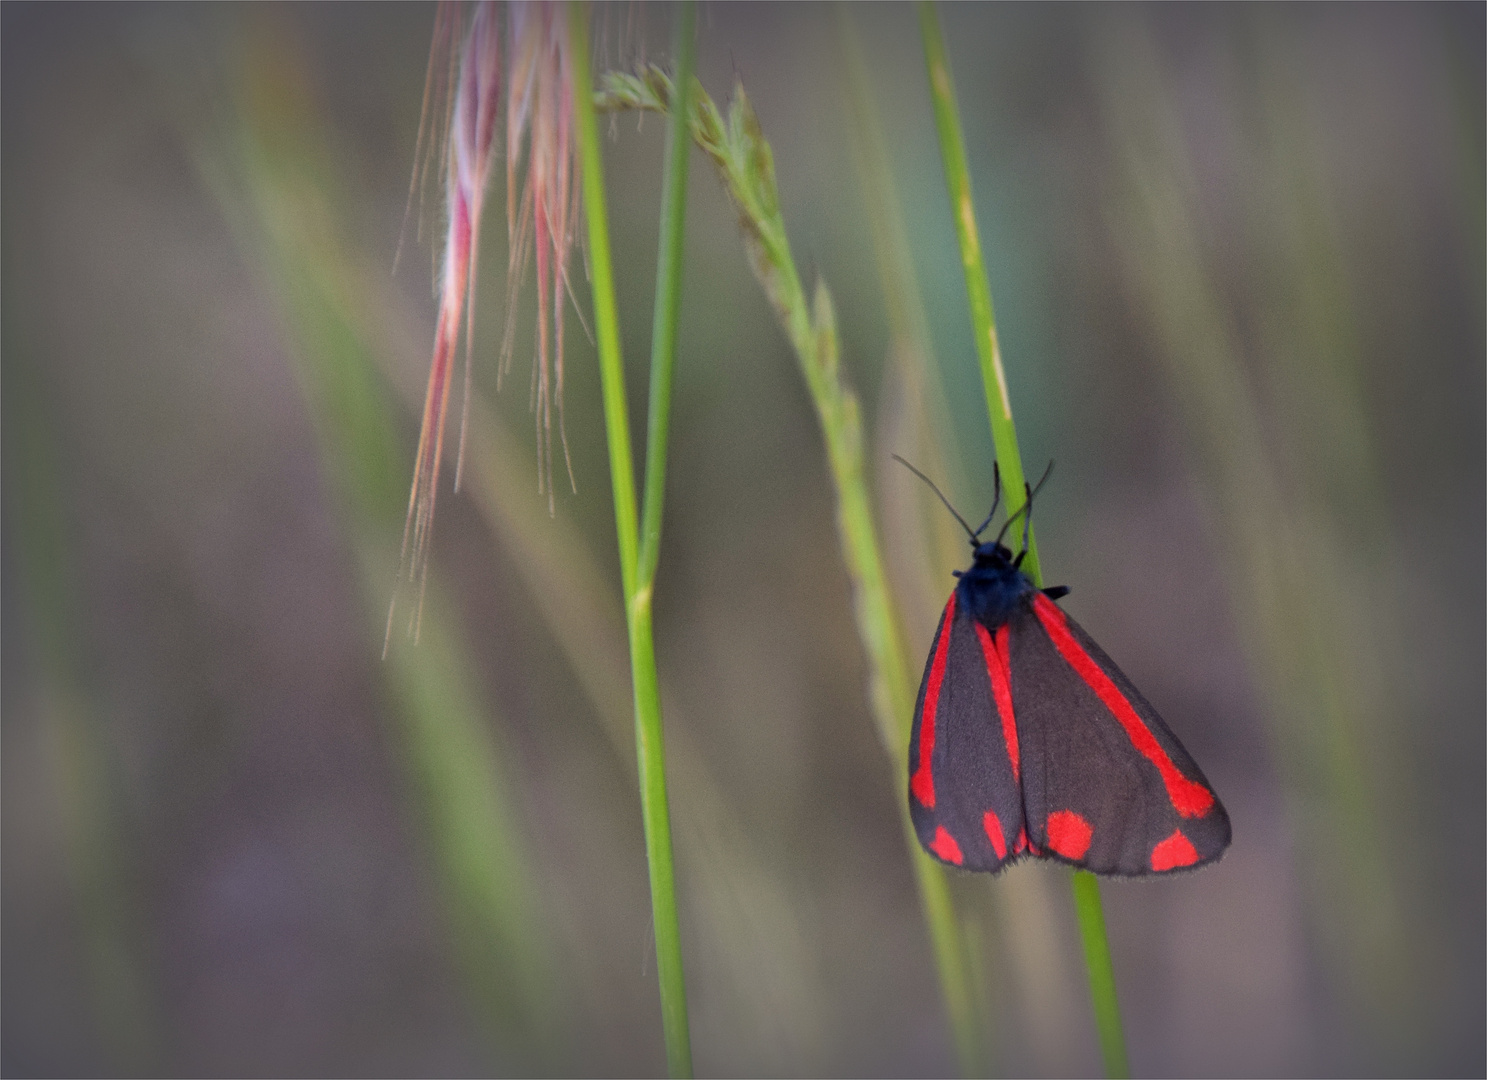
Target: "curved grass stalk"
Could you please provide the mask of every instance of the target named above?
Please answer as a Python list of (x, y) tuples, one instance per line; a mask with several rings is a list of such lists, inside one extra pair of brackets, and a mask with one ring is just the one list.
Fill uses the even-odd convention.
[[(986, 393), (990, 424), (998, 461), (1009, 500), (1008, 512), (1014, 515), (1021, 506), (1025, 480), (1002, 359), (997, 338), (994, 311), (979, 240), (963, 136), (943, 36), (934, 4), (925, 0), (919, 4), (920, 24), (947, 184), (960, 247), (975, 340)], [(1107, 1074), (1112, 1078), (1130, 1075), (1097, 878), (1086, 871), (1074, 871), (1072, 883), (1097, 1026)], [(1040, 587), (1043, 580), (1031, 523), (1023, 568)]]
[[(280, 310), (286, 340), (353, 555), (367, 622), (368, 644), (380, 637), (391, 558), (384, 539), (395, 529), (406, 500), (394, 413), (371, 364), (359, 295), (337, 250), (334, 208), (345, 198), (321, 152), (325, 142), (312, 105), (297, 97), (263, 93), (259, 81), (281, 71), (285, 51), (277, 24), (261, 24), (246, 39), (239, 112), (200, 140), (197, 163), (244, 252)], [(561, 993), (542, 923), (538, 878), (512, 806), (505, 751), (438, 584), (431, 588), (420, 649), (393, 649), (384, 669), (395, 743), (405, 762), (407, 782), (430, 850), (450, 931), (450, 949), (477, 1011), (493, 1069), (528, 1071), (551, 1054)]]

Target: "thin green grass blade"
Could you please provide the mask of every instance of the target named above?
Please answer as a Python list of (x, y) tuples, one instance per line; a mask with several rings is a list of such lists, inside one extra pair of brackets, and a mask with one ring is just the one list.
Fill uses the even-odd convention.
[[(1009, 500), (1009, 512), (1015, 512), (1023, 503), (1024, 474), (996, 329), (992, 302), (976, 224), (971, 183), (952, 79), (935, 4), (921, 1), (919, 13), (931, 91), (950, 200), (961, 251), (975, 341), (982, 372), (991, 428), (1001, 474)], [(1073, 889), (1106, 1071), (1110, 1077), (1126, 1077), (1129, 1072), (1098, 884), (1088, 872), (1074, 873)], [(1024, 569), (1040, 587), (1042, 578), (1034, 531), (1030, 525)]]
[[(49, 791), (44, 813), (55, 816), (75, 905), (81, 960), (86, 971), (89, 1018), (96, 1027), (104, 1063), (120, 1075), (148, 1075), (162, 1070), (155, 988), (151, 982), (135, 879), (136, 844), (125, 828), (118, 763), (111, 749), (110, 718), (92, 678), (68, 512), (69, 488), (52, 390), (29, 345), (27, 306), (13, 305), (4, 324), (5, 386), (2, 422), (6, 534), (15, 565), (6, 590), (19, 599), (28, 691), (7, 728), (10, 747), (30, 741), (10, 733), (33, 723), (39, 726)], [(33, 756), (14, 749), (15, 765)]]
[(1122, 1080), (1130, 1075), (1123, 1031), (1118, 1005), (1113, 968), (1105, 925), (1098, 878), (1088, 871), (1078, 870), (1073, 873), (1073, 886), (1077, 916), (1080, 928), (1098, 1034), (1108, 1076), (1115, 1080)]
[(646, 475), (642, 507), (642, 526), (637, 576), (639, 588), (649, 594), (658, 562), (663, 511), (671, 393), (677, 330), (680, 313), (688, 169), (691, 143), (686, 121), (686, 96), (695, 63), (695, 7), (692, 0), (685, 0), (675, 10), (673, 54), (681, 105), (668, 122), (652, 335), (650, 394), (646, 456)]
[[(629, 629), (636, 714), (636, 741), (650, 880), (663, 1025), (669, 1074), (674, 1077), (692, 1076), (692, 1061), (676, 899), (660, 703), (651, 620), (651, 581), (641, 577), (632, 456), (611, 260), (602, 158), (593, 106), (587, 27), (587, 6), (576, 1), (568, 7), (574, 97), (588, 234), (593, 301), (620, 558)], [(661, 453), (652, 453), (651, 468), (660, 473), (655, 490), (655, 542), (646, 549), (652, 572), (658, 549), (666, 418), (652, 413), (652, 432), (660, 424)], [(661, 253), (662, 262), (672, 257), (672, 245), (679, 245), (681, 207), (666, 216)], [(679, 281), (670, 286), (674, 299), (662, 299), (662, 283), (658, 283), (658, 304), (673, 304), (679, 296)], [(669, 401), (669, 358), (667, 387), (652, 387), (653, 400)]]
[[(938, 15), (934, 3), (922, 2), (918, 8), (937, 128), (953, 216), (960, 248), (976, 348), (982, 373), (991, 430), (1009, 513), (1015, 513), (1022, 504), (1025, 477), (997, 334), (994, 310), (976, 222), (971, 182), (956, 99)], [(1042, 581), (1034, 529), (1029, 531), (1028, 552), (1022, 567), (1040, 586)]]
[[(338, 205), (334, 168), (324, 157), (325, 140), (310, 102), (258, 92), (270, 59), (278, 71), (294, 52), (281, 27), (258, 23), (246, 35), (237, 116), (197, 139), (198, 165), (227, 216), (240, 245), (280, 309), (288, 348), (318, 437), (325, 473), (337, 500), (358, 569), (369, 650), (379, 650), (397, 550), (387, 538), (399, 535), (406, 497), (406, 463), (391, 405), (365, 338), (365, 295), (339, 251), (332, 207)], [(420, 646), (393, 648), (385, 670), (397, 740), (437, 875), (453, 941), (451, 953), (467, 984), (496, 1069), (525, 1072), (554, 1059), (555, 985), (537, 897), (538, 883), (512, 810), (502, 747), (447, 604), (433, 581), (427, 598)]]

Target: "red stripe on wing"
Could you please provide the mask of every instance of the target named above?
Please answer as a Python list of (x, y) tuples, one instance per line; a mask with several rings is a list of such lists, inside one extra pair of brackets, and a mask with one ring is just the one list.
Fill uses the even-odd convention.
[(1008, 640), (1008, 625), (1004, 623), (993, 634), (978, 619), (974, 624), (983, 652), (1010, 762), (1015, 783), (1020, 783), (1020, 756), (1017, 732), (1013, 711), (1010, 681)]
[(1183, 817), (1201, 817), (1216, 803), (1213, 794), (1205, 787), (1187, 778), (1176, 767), (1128, 701), (1105, 672), (1078, 642), (1068, 628), (1063, 612), (1047, 597), (1040, 593), (1034, 596), (1034, 610), (1059, 652), (1092, 689), (1122, 726), (1135, 748), (1158, 769), (1174, 807)]
[(1007, 855), (1005, 836), (999, 819), (993, 810), (987, 810), (984, 815), (983, 823), (985, 831), (999, 860), (1004, 860)]
[(911, 778), (910, 791), (922, 806), (933, 809), (935, 805), (935, 794), (932, 770), (932, 757), (935, 740), (935, 724), (956, 608), (956, 593), (952, 591), (943, 616), (928, 679), (921, 721), (918, 765)]

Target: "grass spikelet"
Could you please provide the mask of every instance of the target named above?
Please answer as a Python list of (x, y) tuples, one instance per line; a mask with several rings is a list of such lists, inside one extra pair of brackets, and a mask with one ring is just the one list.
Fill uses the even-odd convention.
[[(578, 227), (580, 191), (574, 134), (571, 74), (561, 8), (549, 3), (517, 3), (510, 6), (511, 86), (507, 101), (506, 154), (509, 251), (507, 317), (500, 367), (502, 376), (510, 367), (516, 298), (528, 264), (535, 259), (537, 300), (536, 352), (529, 395), (538, 437), (538, 485), (548, 495), (549, 513), (554, 512), (552, 433), (554, 410), (570, 485), (576, 491), (563, 416), (564, 350), (562, 300), (569, 295), (568, 263)], [(526, 178), (517, 183), (523, 156), (526, 160)]]
[[(461, 54), (454, 86), (444, 163), (447, 220), (438, 315), (415, 467), (400, 556), (399, 589), (406, 583), (417, 587), (418, 596), (408, 629), (417, 640), (427, 576), (427, 567), (453, 361), (459, 341), (462, 317), (466, 322), (465, 420), (468, 416), (473, 305), (466, 305), (475, 285), (479, 228), (492, 163), (501, 83), (501, 57), (498, 17), (493, 3), (480, 3), (473, 15)], [(391, 639), (397, 603), (396, 592), (389, 609), (383, 656)], [(446, 28), (448, 16), (441, 12), (440, 29)], [(435, 56), (440, 36), (436, 30)]]

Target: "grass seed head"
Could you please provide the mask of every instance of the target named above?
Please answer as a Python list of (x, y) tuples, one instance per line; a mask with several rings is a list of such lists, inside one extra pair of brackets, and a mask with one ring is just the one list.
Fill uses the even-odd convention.
[[(408, 628), (416, 640), (421, 615), (453, 363), (463, 319), (465, 323), (466, 367), (464, 406), (456, 490), (460, 483), (470, 390), (470, 353), (473, 336), (473, 293), (476, 277), (480, 222), (493, 162), (501, 89), (502, 56), (496, 5), (485, 1), (475, 7), (449, 89), (448, 127), (444, 142), (443, 175), (447, 216), (443, 263), (439, 278), (439, 308), (412, 488), (403, 536), (399, 583), (416, 587), (419, 596)], [(454, 39), (457, 17), (449, 7), (442, 7), (437, 20), (431, 68), (454, 51), (440, 44)], [(389, 641), (396, 607), (396, 594), (390, 608), (387, 631)], [(431, 70), (428, 86), (434, 86), (435, 73)], [(426, 92), (425, 121), (429, 113)]]
[(508, 272), (508, 316), (500, 370), (509, 369), (517, 293), (529, 262), (535, 261), (537, 301), (536, 353), (532, 370), (531, 406), (536, 418), (540, 490), (548, 494), (550, 513), (554, 508), (552, 432), (554, 411), (570, 486), (575, 487), (563, 416), (564, 351), (563, 298), (572, 294), (567, 268), (577, 233), (580, 195), (567, 28), (563, 9), (553, 2), (512, 3), (509, 8), (510, 80), (507, 98), (507, 215), (510, 261)]
[[(506, 50), (503, 54), (499, 5), (486, 0), (476, 4), (456, 58), (461, 19), (455, 4), (441, 4), (435, 26), (413, 182), (416, 190), (428, 172), (423, 129), (442, 112), (446, 122), (442, 158), (446, 219), (436, 332), (400, 560), (399, 586), (415, 586), (419, 597), (408, 626), (416, 641), (422, 608), (453, 363), (463, 325), (466, 349), (463, 412), (455, 487), (460, 488), (471, 391), (470, 366), (481, 216), (498, 146), (499, 108), (504, 88), (506, 107), (505, 139), (509, 254), (506, 317), (497, 383), (510, 367), (517, 297), (528, 265), (535, 260), (537, 299), (536, 353), (532, 369), (531, 402), (537, 429), (539, 491), (547, 493), (550, 512), (555, 512), (552, 441), (554, 412), (570, 486), (576, 490), (566, 438), (563, 404), (564, 360), (563, 299), (572, 296), (568, 265), (579, 227), (579, 186), (566, 16), (556, 2), (519, 2), (506, 6)], [(395, 594), (387, 622), (389, 642), (397, 603)]]

